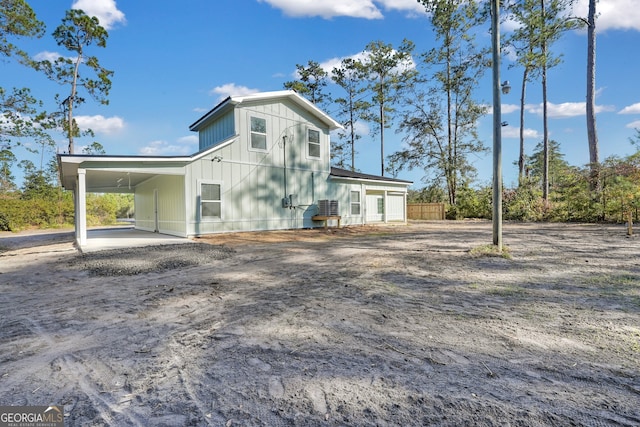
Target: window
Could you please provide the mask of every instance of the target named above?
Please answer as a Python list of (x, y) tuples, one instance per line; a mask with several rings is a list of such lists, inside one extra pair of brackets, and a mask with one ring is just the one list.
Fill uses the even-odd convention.
[(381, 197), (380, 196), (377, 200), (377, 208), (378, 214), (384, 214), (384, 199)]
[(313, 129), (307, 129), (308, 153), (308, 157), (320, 158), (321, 155), (320, 150), (320, 131)]
[(251, 148), (261, 150), (267, 150), (266, 119), (258, 117), (250, 116), (250, 128)]
[(201, 209), (201, 220), (217, 219), (221, 218), (221, 184), (205, 183), (201, 183), (201, 193), (200, 197)]
[(360, 215), (361, 213), (360, 191), (351, 191), (351, 215)]

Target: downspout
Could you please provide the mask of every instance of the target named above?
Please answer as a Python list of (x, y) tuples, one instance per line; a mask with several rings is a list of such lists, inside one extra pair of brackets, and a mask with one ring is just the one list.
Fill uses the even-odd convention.
[(287, 136), (285, 135), (281, 138), (283, 138), (283, 153), (284, 173), (284, 197), (286, 198), (288, 197), (287, 188), (287, 177), (286, 150), (286, 142)]

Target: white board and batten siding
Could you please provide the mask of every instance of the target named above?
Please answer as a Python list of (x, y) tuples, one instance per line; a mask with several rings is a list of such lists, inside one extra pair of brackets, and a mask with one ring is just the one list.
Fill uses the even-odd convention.
[(184, 237), (188, 234), (185, 225), (186, 214), (185, 207), (185, 184), (184, 176), (178, 175), (157, 175), (137, 186), (135, 193), (135, 213), (136, 229)]
[[(316, 200), (326, 194), (329, 171), (329, 130), (305, 110), (286, 100), (269, 103), (247, 103), (236, 107), (232, 114), (226, 113), (222, 119), (214, 121), (199, 131), (201, 148), (206, 148), (207, 141), (215, 141), (210, 155), (206, 155), (186, 166), (185, 182), (193, 184), (187, 185), (188, 215), (187, 225), (189, 234), (196, 235), (233, 231), (247, 231), (312, 227), (311, 218)], [(203, 218), (200, 211), (200, 194), (203, 183), (219, 185), (221, 194), (219, 218)], [(264, 118), (266, 125), (266, 149), (251, 148), (251, 117)], [(307, 141), (308, 129), (318, 130), (321, 140), (319, 158), (309, 157)], [(297, 196), (298, 205), (295, 209), (283, 208), (281, 199), (292, 194)], [(229, 126), (229, 117), (233, 117), (233, 132)], [(217, 143), (221, 148), (215, 149)]]
[[(294, 91), (280, 91), (228, 98), (189, 127), (199, 135), (199, 151), (191, 156), (86, 156), (58, 155), (64, 188), (85, 192), (88, 183), (102, 191), (121, 192), (121, 182), (129, 175), (127, 190), (134, 192), (136, 229), (179, 236), (191, 236), (211, 233), (322, 227), (324, 222), (311, 220), (318, 212), (319, 200), (337, 201), (342, 225), (354, 225), (405, 220), (406, 193), (409, 182), (395, 180), (330, 168), (330, 129), (339, 129), (341, 125)], [(86, 239), (86, 216), (81, 208), (76, 221), (76, 235), (80, 242)], [(283, 199), (294, 199), (293, 208), (283, 205)], [(254, 130), (251, 125), (252, 117), (256, 118)], [(252, 145), (252, 130), (256, 144)], [(131, 177), (137, 178), (132, 186)]]
[(406, 222), (406, 191), (390, 190), (383, 191), (377, 190), (368, 190), (366, 196), (366, 223), (386, 222)]
[(333, 177), (332, 181), (331, 196), (332, 200), (338, 200), (341, 218), (341, 224), (348, 225), (358, 225), (395, 222), (406, 222), (406, 203), (407, 185), (390, 182), (373, 182), (361, 181), (349, 178)]

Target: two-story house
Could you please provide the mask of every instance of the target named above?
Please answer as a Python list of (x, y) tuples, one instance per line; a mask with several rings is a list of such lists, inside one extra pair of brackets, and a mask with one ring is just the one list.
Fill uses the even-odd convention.
[(326, 225), (324, 218), (339, 219), (342, 225), (351, 225), (394, 222), (406, 222), (406, 193), (411, 182), (332, 168), (330, 164), (330, 132), (342, 126), (310, 102), (293, 91), (276, 91), (227, 98), (189, 127), (199, 135), (199, 151), (191, 156), (152, 156), (58, 155), (62, 187), (75, 192), (76, 208), (76, 236), (79, 246), (86, 244), (86, 192), (129, 192), (135, 194), (135, 225), (137, 229), (185, 237), (224, 232), (309, 228)]

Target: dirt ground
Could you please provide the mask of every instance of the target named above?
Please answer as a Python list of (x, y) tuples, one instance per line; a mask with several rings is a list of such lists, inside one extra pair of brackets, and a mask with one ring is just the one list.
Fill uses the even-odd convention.
[(38, 239), (2, 234), (0, 241), (0, 405), (64, 405), (66, 425), (73, 426), (317, 426), (466, 426), (640, 426), (640, 238), (627, 236), (623, 225), (504, 224), (504, 240), (512, 257), (490, 256), (477, 249), (492, 242), (490, 222), (418, 222), (403, 226), (217, 235), (185, 245), (80, 254), (72, 247), (69, 232)]

